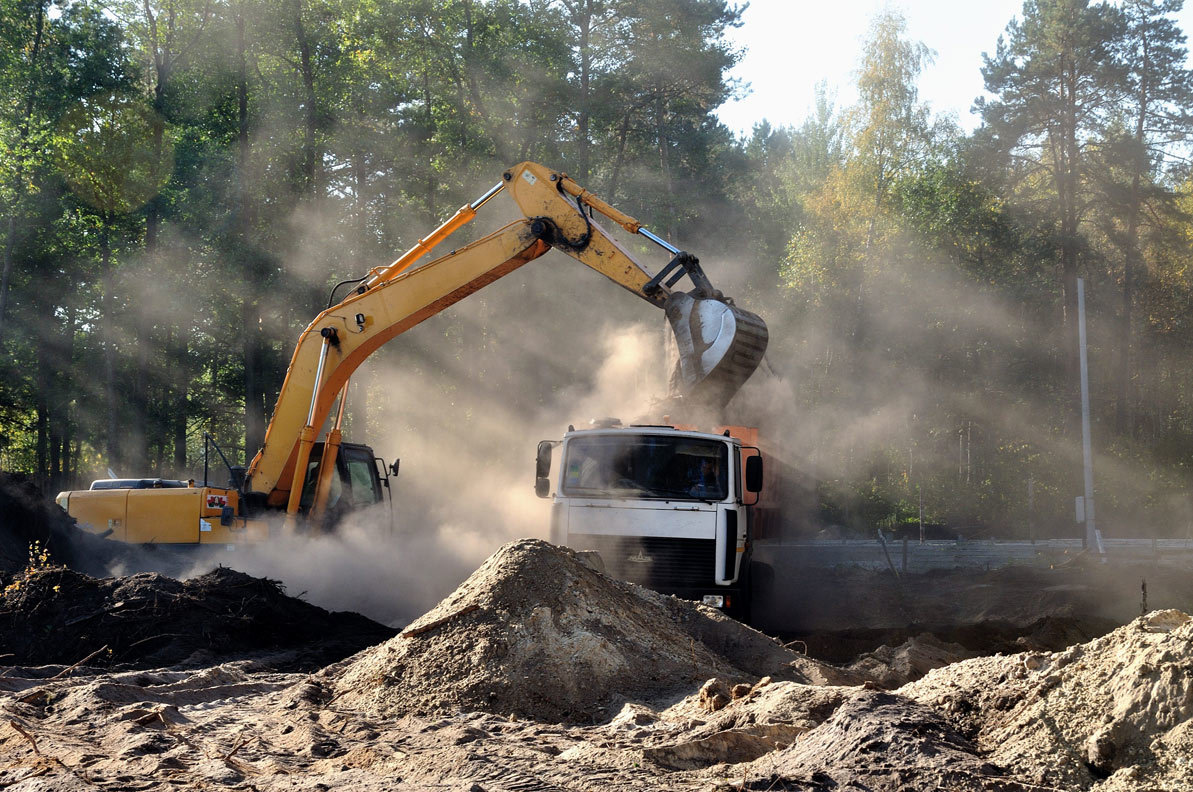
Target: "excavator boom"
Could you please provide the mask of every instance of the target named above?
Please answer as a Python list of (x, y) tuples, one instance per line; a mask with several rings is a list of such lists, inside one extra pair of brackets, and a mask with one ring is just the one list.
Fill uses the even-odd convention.
[[(256, 499), (294, 514), (317, 434), (353, 371), (374, 351), (393, 337), (555, 247), (666, 312), (676, 337), (680, 360), (672, 380), (675, 394), (715, 409), (724, 406), (760, 363), (767, 343), (766, 326), (759, 317), (738, 307), (712, 287), (696, 259), (649, 232), (640, 223), (593, 196), (563, 174), (526, 161), (504, 172), (502, 182), (469, 204), (389, 266), (372, 270), (345, 299), (320, 314), (304, 331), (295, 350), (261, 449), (249, 467), (246, 485)], [(481, 206), (505, 188), (526, 217), (446, 255), (415, 267), (434, 247), (473, 218)], [(595, 212), (667, 249), (673, 256), (669, 264), (652, 276), (599, 225)], [(687, 275), (694, 287), (686, 293), (673, 288)]]

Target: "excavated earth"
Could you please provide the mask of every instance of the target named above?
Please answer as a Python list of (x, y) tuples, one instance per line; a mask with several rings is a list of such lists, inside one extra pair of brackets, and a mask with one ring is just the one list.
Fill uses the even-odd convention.
[(273, 669), (314, 670), (393, 636), (393, 630), (355, 613), (333, 613), (285, 594), (279, 582), (249, 576), (224, 567), (182, 582), (150, 572), (122, 578), (93, 578), (60, 566), (25, 571), (13, 576), (0, 597), (0, 641), (6, 665), (34, 666), (70, 660), (115, 668), (210, 665), (223, 659), (252, 657)]
[[(72, 667), (80, 648), (51, 665), (0, 669), (0, 789), (489, 790), (857, 790), (1056, 791), (1183, 790), (1193, 788), (1193, 620), (1180, 610), (1155, 611), (1063, 651), (1027, 650), (958, 660), (974, 651), (927, 634), (869, 652), (847, 667), (814, 660), (710, 610), (611, 580), (574, 553), (533, 539), (504, 546), (444, 601), (400, 633), (313, 673), (282, 672), (254, 657), (196, 667), (107, 669), (88, 662)], [(0, 630), (5, 645), (35, 621)], [(46, 632), (62, 627), (59, 617), (47, 617)]]

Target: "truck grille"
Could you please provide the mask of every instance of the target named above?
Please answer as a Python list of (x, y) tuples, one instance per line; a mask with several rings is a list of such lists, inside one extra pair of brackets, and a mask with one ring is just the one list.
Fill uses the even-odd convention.
[(627, 537), (581, 534), (570, 534), (567, 544), (574, 549), (595, 551), (600, 554), (608, 574), (615, 578), (639, 584), (664, 593), (679, 593), (680, 589), (705, 588), (714, 585), (715, 567), (715, 540), (705, 539), (647, 537)]

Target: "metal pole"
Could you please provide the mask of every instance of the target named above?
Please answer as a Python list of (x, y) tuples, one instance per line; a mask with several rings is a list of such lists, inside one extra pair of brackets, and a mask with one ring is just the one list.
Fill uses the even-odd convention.
[(498, 182), (497, 184), (475, 201), (470, 204), (471, 210), (476, 210), (480, 208), (488, 201), (497, 195), (504, 188), (504, 182)]
[(1105, 555), (1105, 551), (1095, 521), (1091, 442), (1087, 345), (1084, 286), (1084, 280), (1078, 277), (1077, 284), (1081, 391), (1082, 413), (1082, 436), (1084, 471), (1084, 499), (1087, 546), (1097, 548), (1099, 554)]
[(639, 228), (638, 233), (665, 249), (674, 255), (679, 253), (680, 250), (665, 240), (651, 232), (645, 228)]
[(919, 504), (919, 541), (921, 545), (925, 543), (925, 533), (923, 519), (923, 508), (922, 485), (917, 485)]
[(306, 425), (309, 426), (313, 425), (319, 393), (327, 356), (332, 336), (325, 334), (319, 357), (314, 381), (314, 385), (308, 413)]

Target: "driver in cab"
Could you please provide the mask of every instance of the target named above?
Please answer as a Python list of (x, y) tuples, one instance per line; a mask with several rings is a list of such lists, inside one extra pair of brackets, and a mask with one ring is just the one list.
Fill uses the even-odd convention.
[(718, 499), (722, 497), (719, 484), (719, 473), (717, 460), (711, 457), (702, 457), (698, 463), (694, 463), (690, 471), (688, 483), (689, 487), (688, 492), (691, 497), (710, 499)]

